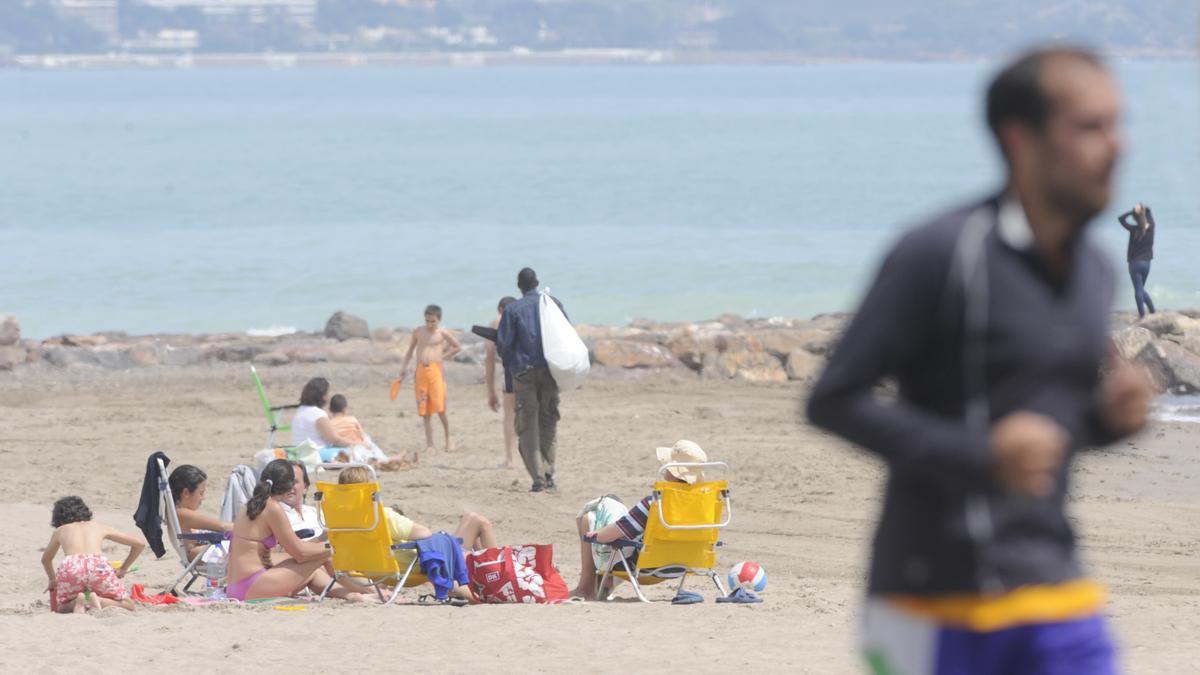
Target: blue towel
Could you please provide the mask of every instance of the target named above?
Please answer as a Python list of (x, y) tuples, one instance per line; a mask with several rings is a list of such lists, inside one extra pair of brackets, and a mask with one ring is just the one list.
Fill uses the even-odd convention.
[(439, 531), (428, 538), (416, 541), (420, 569), (435, 587), (435, 597), (439, 600), (445, 600), (454, 586), (455, 581), (464, 586), (469, 583), (465, 558), (460, 544), (455, 538), (443, 531)]

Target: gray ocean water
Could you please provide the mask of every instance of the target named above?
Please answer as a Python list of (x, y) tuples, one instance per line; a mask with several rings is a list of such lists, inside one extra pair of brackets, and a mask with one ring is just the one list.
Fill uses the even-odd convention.
[[(414, 325), (426, 303), (441, 303), (451, 326), (485, 322), (524, 264), (535, 267), (577, 321), (621, 323), (635, 317), (698, 319), (725, 313), (798, 316), (850, 308), (885, 247), (907, 222), (997, 188), (1000, 168), (980, 120), (980, 98), (992, 64), (844, 64), (777, 67), (559, 67), (448, 69), (60, 72), (0, 71), (0, 311), (17, 313), (27, 337), (115, 329), (136, 333), (241, 331), (279, 326), (315, 329), (337, 308), (361, 314), (375, 325)], [(1128, 102), (1129, 153), (1121, 171), (1119, 206), (1142, 200), (1153, 205), (1160, 232), (1149, 288), (1161, 307), (1200, 305), (1198, 182), (1200, 178), (1200, 70), (1194, 62), (1133, 62), (1117, 64)], [(1124, 233), (1113, 218), (1116, 206), (1093, 229), (1123, 271)], [(1120, 307), (1133, 306), (1122, 277)]]

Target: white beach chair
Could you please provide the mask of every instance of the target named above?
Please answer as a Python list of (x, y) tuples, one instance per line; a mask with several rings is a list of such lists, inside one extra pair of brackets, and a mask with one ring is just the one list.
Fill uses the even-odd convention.
[[(224, 547), (225, 533), (217, 532), (182, 533), (173, 497), (169, 487), (168, 476), (163, 462), (160, 458), (157, 462), (159, 478), (158, 483), (161, 502), (161, 517), (166, 530), (171, 548), (176, 552), (184, 569), (174, 581), (165, 591), (174, 595), (180, 595), (178, 587), (186, 577), (187, 581), (182, 590), (183, 594), (195, 593), (200, 594), (209, 590), (192, 592), (191, 587), (197, 580), (202, 578), (223, 586), (226, 573), (226, 551)], [(205, 548), (193, 558), (189, 556), (187, 542), (198, 542), (208, 544)], [(205, 562), (204, 558), (212, 552), (220, 551), (220, 562)]]

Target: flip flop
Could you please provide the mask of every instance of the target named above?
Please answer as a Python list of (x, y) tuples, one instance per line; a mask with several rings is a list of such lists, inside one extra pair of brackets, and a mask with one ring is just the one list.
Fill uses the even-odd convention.
[(453, 597), (449, 597), (443, 600), (438, 600), (434, 594), (424, 594), (418, 597), (418, 604), (427, 606), (438, 605), (446, 605), (456, 607), (461, 607), (469, 605), (470, 601), (464, 598)]
[(401, 379), (396, 379), (392, 381), (389, 393), (389, 400), (394, 401), (396, 400), (399, 394), (401, 387)]
[(716, 603), (724, 603), (747, 604), (761, 603), (762, 599), (753, 593), (742, 588), (738, 588), (727, 596), (716, 599)]
[(704, 599), (700, 593), (680, 589), (671, 602), (672, 605), (686, 605), (703, 603)]

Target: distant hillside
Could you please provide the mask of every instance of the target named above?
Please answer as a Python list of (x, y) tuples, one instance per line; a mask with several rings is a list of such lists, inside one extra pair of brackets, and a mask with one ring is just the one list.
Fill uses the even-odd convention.
[(678, 51), (785, 52), (802, 56), (840, 58), (958, 58), (1006, 52), (1034, 40), (1063, 39), (1088, 42), (1112, 52), (1147, 55), (1181, 54), (1195, 52), (1200, 4), (1195, 0), (679, 0), (242, 0), (23, 0), (0, 0), (0, 53), (138, 51), (254, 52), (261, 51), (394, 51), (554, 50), (581, 48), (640, 48)]

